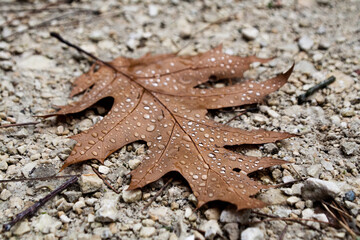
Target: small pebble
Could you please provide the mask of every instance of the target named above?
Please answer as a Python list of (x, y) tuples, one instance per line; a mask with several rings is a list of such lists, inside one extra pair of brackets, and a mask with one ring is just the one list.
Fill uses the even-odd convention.
[(122, 198), (125, 202), (130, 203), (135, 202), (141, 200), (142, 196), (142, 192), (141, 189), (129, 190), (127, 190), (128, 186), (126, 186), (122, 192)]
[(259, 34), (259, 30), (255, 28), (251, 27), (243, 29), (242, 28), (242, 32), (241, 30), (243, 37), (247, 40), (254, 40)]
[(148, 238), (152, 236), (156, 233), (156, 229), (153, 227), (142, 227), (140, 231), (140, 237), (147, 238)]
[(214, 239), (214, 238), (217, 234), (222, 235), (222, 232), (218, 223), (216, 220), (210, 220), (200, 225), (199, 229), (204, 232), (206, 233), (204, 234), (206, 239)]
[(92, 41), (96, 41), (97, 42), (102, 40), (106, 37), (104, 33), (100, 30), (95, 30), (91, 32), (89, 36), (89, 37)]
[(100, 203), (100, 207), (96, 212), (95, 217), (96, 215), (96, 221), (103, 222), (114, 222), (117, 218), (117, 212), (118, 214), (117, 206), (119, 195), (115, 193), (111, 192), (106, 192), (104, 196), (101, 200)]
[(94, 192), (98, 190), (102, 187), (103, 183), (103, 181), (95, 174), (82, 174), (79, 180), (80, 187), (82, 192), (85, 193), (89, 193)]
[(300, 49), (306, 51), (310, 50), (314, 43), (312, 39), (311, 38), (307, 36), (304, 36), (300, 38), (298, 42)]
[(324, 40), (320, 42), (318, 48), (321, 50), (326, 50), (331, 46), (330, 42)]
[(351, 190), (345, 193), (345, 198), (348, 202), (349, 201), (353, 202), (355, 200), (356, 196), (354, 191), (352, 190)]
[(341, 149), (344, 154), (348, 156), (352, 156), (356, 154), (356, 153), (360, 151), (359, 150), (360, 145), (355, 142), (343, 141), (342, 143), (341, 141), (340, 147), (341, 145)]
[(287, 203), (292, 206), (293, 205), (301, 200), (299, 199), (301, 198), (299, 198), (295, 196), (291, 196), (293, 197), (289, 197), (287, 200)]
[(205, 217), (209, 220), (218, 220), (220, 217), (220, 210), (217, 208), (209, 208), (211, 209), (207, 209), (204, 213)]
[(18, 224), (17, 225), (14, 229), (13, 231), (14, 235), (18, 236), (25, 235), (23, 234), (27, 233), (31, 231), (31, 229), (29, 225), (28, 221), (23, 221)]
[(263, 240), (264, 238), (264, 234), (260, 228), (255, 227), (251, 227), (246, 229), (241, 233), (241, 240)]
[(105, 166), (99, 166), (98, 171), (103, 174), (105, 174), (105, 175), (109, 173), (110, 170), (111, 169)]
[(158, 15), (159, 11), (159, 9), (157, 5), (150, 4), (149, 7), (149, 15), (152, 17), (156, 17)]
[(0, 195), (0, 199), (4, 201), (5, 201), (11, 197), (12, 195), (10, 191), (6, 189), (3, 189)]
[(329, 198), (335, 198), (336, 196), (340, 194), (341, 190), (340, 189), (334, 182), (326, 181), (314, 178), (308, 178), (304, 183), (304, 185), (301, 190), (301, 192), (302, 196), (306, 199), (315, 200), (323, 200)]

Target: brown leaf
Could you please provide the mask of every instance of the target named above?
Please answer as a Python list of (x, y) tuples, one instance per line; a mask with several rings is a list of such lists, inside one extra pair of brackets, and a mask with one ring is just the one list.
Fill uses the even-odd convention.
[(247, 156), (225, 149), (225, 145), (259, 144), (272, 142), (294, 136), (290, 134), (260, 130), (247, 131), (226, 126), (215, 122), (206, 116), (208, 110), (257, 103), (270, 93), (278, 89), (287, 82), (293, 68), (282, 74), (263, 82), (248, 81), (217, 89), (199, 89), (194, 86), (207, 82), (211, 76), (220, 79), (242, 77), (244, 72), (249, 69), (249, 65), (255, 61), (264, 63), (270, 59), (260, 59), (252, 56), (244, 58), (223, 54), (221, 46), (205, 53), (194, 56), (179, 57), (173, 54), (161, 55), (147, 55), (138, 59), (132, 59), (120, 57), (109, 63), (113, 68), (99, 64), (91, 68), (89, 72), (76, 79), (71, 96), (87, 91), (79, 102), (62, 107), (55, 115), (77, 113), (89, 107), (103, 98), (112, 97), (114, 102), (110, 112), (98, 123), (90, 129), (72, 137), (77, 143), (62, 169), (70, 165), (91, 159), (96, 159), (102, 162), (112, 153), (127, 144), (140, 140), (146, 141), (149, 148), (141, 165), (131, 172), (132, 177), (129, 190), (142, 187), (160, 178), (169, 171), (177, 171), (187, 180), (198, 200), (198, 208), (210, 201), (219, 200), (229, 202), (236, 205), (238, 209), (263, 207), (265, 203), (249, 197), (267, 187), (249, 178), (247, 174), (271, 166), (284, 163), (284, 161), (267, 157), (259, 158)]

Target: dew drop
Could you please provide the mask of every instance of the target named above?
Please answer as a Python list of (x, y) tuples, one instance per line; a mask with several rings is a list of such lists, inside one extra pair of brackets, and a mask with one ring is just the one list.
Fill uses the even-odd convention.
[(93, 137), (97, 137), (99, 135), (95, 132), (94, 132), (91, 134)]
[(191, 142), (191, 137), (190, 139), (189, 135), (184, 135), (183, 137), (183, 141), (184, 140), (188, 142)]
[(115, 139), (110, 139), (111, 142), (114, 143), (116, 142)]
[(137, 122), (136, 124), (139, 128), (141, 126), (141, 122)]
[(198, 175), (193, 175), (193, 177), (192, 175), (193, 179), (197, 180), (199, 178)]
[(95, 151), (92, 151), (92, 153), (95, 157), (96, 156), (99, 154)]
[(150, 117), (150, 115), (149, 114), (145, 114), (143, 115), (144, 119), (149, 119)]
[(203, 180), (207, 180), (207, 175), (202, 175), (201, 179)]
[(149, 125), (146, 129), (146, 131), (151, 132), (155, 130), (155, 125)]
[(179, 162), (183, 165), (187, 164), (186, 163), (186, 162), (182, 160)]
[(83, 155), (85, 154), (85, 151), (80, 151), (80, 154)]

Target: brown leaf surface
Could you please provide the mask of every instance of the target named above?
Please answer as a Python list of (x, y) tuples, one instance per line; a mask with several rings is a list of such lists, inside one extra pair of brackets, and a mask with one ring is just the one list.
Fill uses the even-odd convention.
[(236, 205), (238, 209), (262, 207), (265, 203), (249, 197), (267, 187), (249, 178), (247, 174), (271, 166), (284, 163), (284, 161), (267, 157), (259, 158), (247, 156), (225, 149), (225, 145), (259, 144), (272, 142), (294, 136), (290, 134), (260, 130), (247, 131), (226, 126), (215, 122), (206, 116), (208, 109), (216, 109), (260, 102), (267, 95), (284, 85), (292, 72), (292, 68), (285, 73), (263, 82), (248, 81), (217, 89), (200, 89), (194, 87), (208, 81), (211, 76), (220, 79), (242, 77), (252, 62), (267, 62), (269, 59), (260, 59), (252, 56), (244, 58), (223, 54), (221, 46), (205, 53), (194, 56), (180, 57), (173, 54), (152, 56), (148, 55), (138, 59), (132, 59), (120, 57), (109, 63), (113, 68), (102, 64), (96, 71), (94, 65), (89, 72), (76, 79), (71, 96), (87, 91), (79, 102), (62, 107), (55, 115), (77, 113), (89, 107), (103, 98), (112, 97), (114, 102), (110, 112), (98, 123), (90, 129), (72, 137), (77, 143), (71, 154), (65, 162), (62, 169), (70, 165), (91, 159), (96, 159), (102, 162), (112, 153), (127, 144), (140, 140), (146, 141), (148, 148), (147, 153), (140, 166), (131, 172), (132, 177), (130, 189), (142, 187), (157, 180), (170, 171), (177, 171), (186, 179), (198, 200), (198, 208), (210, 201), (219, 200), (229, 202)]

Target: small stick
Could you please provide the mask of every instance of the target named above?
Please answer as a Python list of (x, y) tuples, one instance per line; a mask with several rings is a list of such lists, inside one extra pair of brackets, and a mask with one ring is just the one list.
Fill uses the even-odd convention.
[(338, 222), (352, 237), (354, 239), (358, 238), (357, 237), (357, 236), (354, 231), (351, 230), (347, 224), (346, 224), (338, 218), (337, 217), (327, 206), (327, 205), (323, 203), (325, 202), (322, 202), (323, 207), (327, 210), (327, 212), (331, 214)]
[(296, 180), (288, 182), (275, 185), (274, 184), (274, 188), (277, 188), (286, 186), (294, 184), (300, 182), (305, 181), (302, 179), (298, 179), (300, 180)]
[(257, 107), (253, 107), (245, 109), (240, 109), (240, 113), (239, 113), (223, 124), (225, 124), (225, 125), (229, 123), (240, 116), (248, 112), (258, 111), (259, 108), (256, 106)]
[(161, 188), (150, 200), (144, 207), (142, 210), (143, 211), (147, 209), (152, 203), (164, 190), (173, 180), (173, 178), (170, 178)]
[(116, 193), (119, 194), (119, 191), (114, 188), (106, 179), (102, 174), (100, 174), (96, 168), (92, 167), (93, 171), (97, 174), (98, 177), (102, 179), (105, 184), (106, 185)]
[(67, 175), (57, 176), (53, 175), (55, 176), (42, 177), (34, 178), (28, 178), (12, 179), (4, 180), (0, 180), (0, 183), (14, 182), (25, 181), (38, 181), (36, 180), (43, 181), (55, 179), (63, 178), (76, 177), (74, 176), (78, 177), (81, 175)]
[(55, 32), (50, 32), (50, 36), (55, 38), (61, 42), (71, 47), (84, 54), (97, 61), (98, 62), (102, 63), (107, 66), (111, 68), (117, 72), (118, 70), (113, 66), (109, 63), (102, 60), (94, 55), (90, 53), (70, 42), (66, 40), (59, 34)]
[[(330, 226), (335, 227), (336, 227), (335, 225), (328, 222), (326, 222), (314, 219), (305, 219), (299, 218), (295, 219), (291, 218), (283, 218), (267, 214), (256, 211), (253, 210), (252, 212), (258, 215), (271, 218), (278, 219), (278, 220), (291, 221), (295, 222), (300, 221), (298, 222), (303, 221), (308, 221), (317, 222), (330, 225)], [(294, 221), (295, 220), (297, 221)]]
[[(225, 22), (232, 21), (234, 19), (234, 15), (230, 15), (230, 16), (225, 17), (217, 20), (208, 24), (204, 27), (194, 33), (189, 36), (192, 37), (193, 37), (209, 28), (214, 25), (217, 25)], [(174, 53), (177, 55), (187, 47), (194, 41), (192, 40), (191, 40), (176, 52)]]
[(237, 114), (233, 117), (224, 123), (226, 125), (233, 121), (234, 120), (247, 112), (248, 111), (244, 110), (243, 111)]
[(287, 224), (282, 231), (280, 236), (279, 239), (279, 240), (283, 240), (285, 236), (288, 226)]
[(41, 199), (30, 207), (16, 215), (16, 216), (12, 221), (8, 223), (3, 225), (4, 232), (5, 231), (9, 231), (11, 228), (13, 226), (20, 221), (26, 217), (33, 215), (34, 213), (48, 201), (54, 197), (56, 195), (64, 190), (69, 186), (74, 183), (77, 182), (78, 178), (77, 176), (73, 176), (59, 187), (43, 198)]
[(306, 98), (313, 94), (317, 91), (324, 88), (335, 81), (337, 79), (333, 76), (330, 76), (329, 78), (322, 82), (312, 87), (305, 92), (305, 93), (298, 96), (298, 103), (299, 105), (302, 104), (306, 101)]
[(303, 182), (305, 180), (301, 175), (294, 167), (291, 163), (290, 166), (294, 172), (298, 175), (298, 176)]
[(300, 221), (308, 221), (324, 223), (328, 224), (327, 222), (323, 222), (312, 219), (300, 219), (284, 218), (278, 217), (280, 218), (275, 218), (265, 219), (258, 221), (249, 222), (248, 224), (256, 224), (264, 222), (279, 221), (285, 221), (294, 222), (309, 228), (313, 230), (321, 233), (322, 231), (312, 226), (302, 222)]
[(40, 123), (42, 122), (25, 122), (27, 123), (22, 123), (8, 124), (0, 125), (0, 128), (4, 128), (15, 127), (20, 126), (35, 125)]
[(59, 20), (65, 18), (69, 16), (72, 16), (77, 13), (85, 12), (89, 12), (94, 13), (94, 11), (92, 10), (81, 10), (83, 11), (78, 10), (76, 11), (75, 11), (67, 13), (61, 15), (44, 21), (40, 23), (33, 26), (31, 26), (23, 30), (17, 31), (7, 36), (3, 37), (4, 40), (10, 39), (20, 34), (22, 34), (30, 30), (43, 27), (48, 25), (52, 22), (56, 20)]
[(329, 204), (325, 202), (323, 203), (334, 209), (338, 211), (339, 212), (343, 213), (346, 217), (351, 218), (352, 218), (348, 213), (341, 209), (331, 204)]
[[(0, 13), (7, 12), (19, 12), (28, 11), (28, 14), (35, 14), (39, 12), (46, 11), (48, 7), (55, 6), (62, 3), (60, 2), (62, 1), (54, 3), (47, 4), (41, 7), (42, 8), (24, 9), (17, 9), (19, 10), (13, 9), (5, 10), (0, 10)], [(9, 24), (16, 20), (21, 20), (25, 18), (29, 17), (29, 15), (25, 15), (23, 16), (18, 16), (11, 19), (7, 21), (2, 24), (0, 24), (1, 27)]]

